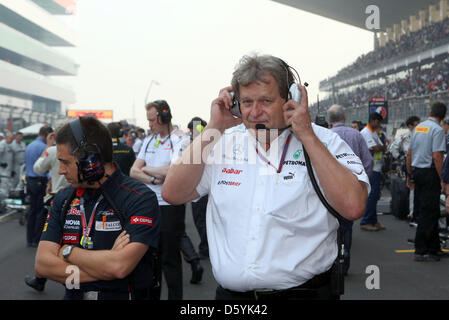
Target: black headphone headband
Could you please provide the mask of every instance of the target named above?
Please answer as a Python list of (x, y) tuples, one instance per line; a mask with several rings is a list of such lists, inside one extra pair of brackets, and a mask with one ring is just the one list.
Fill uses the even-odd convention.
[(158, 110), (158, 114), (161, 118), (161, 120), (163, 124), (167, 124), (171, 122), (172, 117), (169, 105), (168, 104), (165, 100), (156, 100), (152, 103), (154, 103), (159, 107)]
[[(86, 181), (91, 184), (96, 181), (98, 181), (104, 176), (105, 172), (104, 166), (102, 162), (101, 152), (97, 145), (92, 143), (88, 143), (82, 127), (79, 117), (69, 123), (72, 134), (77, 144), (77, 149), (74, 151), (79, 151), (79, 161), (77, 162), (78, 170), (78, 178), (79, 182)], [(87, 146), (93, 146), (95, 149), (95, 151), (91, 151), (87, 150)]]
[[(281, 96), (289, 100), (293, 98), (294, 94), (292, 90), (292, 86), (297, 80), (299, 85), (301, 85), (301, 81), (297, 70), (290, 66), (283, 60), (277, 57), (274, 57), (285, 70), (286, 76), (286, 86), (287, 84), (286, 91), (288, 95), (284, 96), (283, 92), (280, 92)], [(237, 98), (233, 94), (233, 104), (230, 110), (233, 115), (241, 118), (242, 114), (240, 108), (240, 104)], [(304, 86), (309, 86), (306, 82)], [(294, 77), (296, 73), (296, 78)]]
[[(289, 89), (291, 85), (297, 81), (301, 86), (301, 81), (298, 73), (296, 69), (287, 64), (285, 61), (280, 58), (277, 58), (284, 67), (286, 71), (286, 81), (288, 89)], [(291, 80), (289, 79), (289, 75), (291, 75)], [(296, 78), (295, 76), (296, 73)]]
[(76, 141), (78, 148), (82, 148), (81, 147), (86, 144), (86, 138), (83, 131), (82, 126), (81, 128), (81, 123), (79, 118), (77, 118), (69, 123), (72, 133)]

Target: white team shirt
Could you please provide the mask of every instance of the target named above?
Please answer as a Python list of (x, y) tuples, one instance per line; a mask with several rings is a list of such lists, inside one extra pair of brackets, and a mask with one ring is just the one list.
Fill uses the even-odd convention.
[[(225, 131), (220, 141), (215, 145), (206, 165), (200, 182), (196, 189), (201, 196), (209, 194), (206, 223), (211, 262), (214, 276), (218, 283), (225, 288), (236, 291), (245, 291), (264, 288), (277, 289), (285, 289), (300, 285), (313, 277), (326, 271), (331, 267), (337, 255), (337, 246), (336, 242), (338, 221), (328, 213), (316, 194), (308, 175), (301, 143), (293, 134), (286, 155), (282, 170), (279, 175), (276, 174), (286, 140), (291, 131), (286, 130), (272, 143), (268, 155), (261, 147), (258, 151), (277, 168), (275, 169), (260, 158), (256, 152), (256, 141), (243, 124)], [(347, 168), (370, 188), (369, 181), (360, 160), (340, 137), (332, 131), (312, 124), (316, 135), (341, 164)]]
[[(140, 151), (137, 156), (137, 159), (141, 159), (145, 161), (146, 166), (159, 167), (170, 165), (171, 161), (176, 150), (178, 150), (178, 144), (185, 138), (178, 131), (174, 131), (162, 139), (159, 134), (150, 136), (144, 139)], [(162, 184), (155, 185), (151, 184), (145, 184), (155, 192), (160, 206), (171, 205), (163, 200), (161, 194)]]
[(52, 182), (51, 184), (52, 188), (51, 192), (55, 194), (60, 190), (65, 187), (69, 185), (64, 175), (59, 175), (59, 161), (57, 157), (57, 146), (50, 146), (45, 152), (44, 157), (39, 157), (36, 161), (33, 166), (33, 171), (38, 174), (43, 174), (49, 171), (51, 176)]
[[(372, 132), (368, 127), (369, 126), (364, 126), (366, 127), (362, 129), (361, 133), (365, 140), (369, 150), (377, 145), (379, 145), (383, 146), (383, 144), (378, 135), (376, 131)], [(377, 172), (381, 172), (383, 163), (382, 157), (382, 153), (380, 152), (375, 152), (373, 156), (374, 163), (373, 170), (373, 171)]]
[(135, 141), (135, 142), (132, 148), (133, 148), (133, 151), (137, 154), (139, 153), (143, 142), (142, 139), (138, 138)]

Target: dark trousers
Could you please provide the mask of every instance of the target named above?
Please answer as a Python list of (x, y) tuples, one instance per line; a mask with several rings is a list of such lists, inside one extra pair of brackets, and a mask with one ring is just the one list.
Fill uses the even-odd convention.
[(192, 202), (192, 212), (194, 223), (199, 235), (200, 239), (199, 250), (200, 256), (207, 257), (209, 256), (209, 252), (207, 236), (206, 227), (206, 211), (208, 199), (208, 196), (206, 195), (196, 202)]
[(182, 269), (182, 261), (180, 251), (181, 238), (185, 231), (185, 205), (174, 206), (170, 205), (168, 206), (160, 206), (161, 214), (161, 226), (159, 250), (160, 250), (161, 264), (162, 270), (168, 289), (168, 300), (183, 300)]
[(188, 233), (184, 232), (181, 238), (180, 247), (180, 249), (184, 258), (186, 262), (190, 263), (195, 260), (199, 260), (201, 258), (200, 257), (196, 251), (191, 240), (187, 234)]
[(331, 286), (330, 282), (315, 289), (308, 289), (293, 291), (287, 291), (278, 293), (274, 293), (262, 294), (258, 295), (256, 300), (256, 295), (251, 292), (236, 292), (225, 289), (221, 286), (217, 286), (215, 300), (252, 300), (250, 301), (259, 300), (281, 301), (290, 300), (338, 300), (341, 298), (339, 296), (332, 293)]
[(418, 222), (418, 218), (420, 213), (419, 200), (419, 189), (418, 191), (415, 187), (414, 191), (413, 206), (413, 217), (412, 221), (416, 222), (416, 223)]
[(432, 168), (415, 168), (415, 188), (417, 192), (414, 196), (418, 195), (418, 205), (419, 209), (418, 224), (415, 237), (415, 253), (420, 255), (427, 254), (435, 254), (441, 250), (439, 238), (438, 223), (440, 216), (440, 195), (441, 189), (440, 180), (436, 169)]
[(381, 173), (379, 172), (373, 171), (372, 175), (368, 178), (371, 186), (371, 190), (368, 196), (365, 213), (360, 223), (361, 225), (370, 224), (377, 224), (377, 203), (380, 198), (380, 189)]
[(26, 179), (27, 187), (27, 191), (29, 195), (30, 199), (30, 205), (28, 213), (27, 222), (27, 244), (36, 244), (39, 242), (46, 217), (47, 212), (44, 208), (43, 197), (44, 199), (47, 183), (47, 177), (41, 177), (37, 178), (27, 177)]

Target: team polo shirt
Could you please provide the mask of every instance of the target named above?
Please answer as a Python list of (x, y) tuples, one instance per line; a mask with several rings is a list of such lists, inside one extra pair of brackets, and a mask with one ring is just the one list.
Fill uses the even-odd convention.
[(412, 151), (412, 161), (411, 166), (419, 168), (432, 168), (433, 160), (432, 152), (442, 152), (446, 151), (446, 143), (445, 134), (443, 128), (439, 125), (438, 121), (430, 117), (429, 119), (421, 123), (416, 127), (412, 136), (409, 149)]
[[(163, 138), (159, 134), (147, 137), (142, 144), (140, 151), (137, 158), (145, 161), (146, 166), (159, 167), (170, 165), (173, 156), (178, 148), (178, 144), (185, 138), (177, 131), (170, 134)], [(162, 184), (154, 185), (150, 183), (146, 184), (146, 186), (155, 192), (160, 206), (171, 205), (162, 199), (161, 193), (162, 189)]]
[[(119, 234), (124, 230), (130, 235), (130, 241), (142, 243), (153, 248), (158, 248), (160, 233), (160, 211), (155, 194), (142, 183), (126, 176), (117, 168), (102, 186), (115, 203), (116, 208), (122, 211), (126, 224), (122, 226), (117, 215), (105, 198), (98, 203), (90, 234), (93, 244), (92, 250), (110, 250)], [(66, 216), (64, 221), (62, 210), (67, 200), (73, 192), (73, 188), (69, 187), (61, 190), (56, 195), (41, 236), (41, 241), (51, 241), (61, 245), (69, 244), (81, 247), (80, 243), (82, 238), (83, 226), (80, 202), (83, 197), (87, 226), (101, 194), (98, 189), (77, 189), (77, 193), (70, 203)], [(149, 250), (134, 269), (132, 276), (121, 279), (106, 281), (102, 280), (80, 284), (80, 291), (120, 291), (127, 292), (130, 281), (135, 284), (137, 288), (146, 288), (152, 286), (152, 270), (149, 255)]]
[[(370, 149), (378, 145), (384, 146), (378, 135), (376, 131), (372, 130), (370, 126), (368, 125), (360, 132), (364, 138), (368, 146), (368, 149)], [(382, 166), (383, 162), (382, 157), (382, 152), (374, 152), (373, 155), (374, 166), (373, 167), (373, 171), (377, 172), (381, 172), (382, 170)]]
[[(243, 124), (226, 131), (213, 149), (209, 157), (200, 182), (196, 189), (200, 196), (209, 195), (206, 220), (211, 264), (215, 278), (219, 284), (225, 288), (236, 291), (245, 291), (264, 288), (277, 289), (285, 289), (300, 285), (313, 277), (326, 271), (331, 267), (337, 255), (337, 238), (338, 221), (326, 209), (317, 196), (308, 175), (301, 142), (287, 129), (272, 143), (268, 154), (259, 146), (253, 135), (248, 132)], [(369, 182), (361, 161), (341, 138), (332, 131), (312, 124), (315, 134), (335, 158), (370, 189)], [(290, 139), (281, 170), (278, 175), (279, 165), (288, 139)], [(328, 179), (333, 179), (330, 171)]]

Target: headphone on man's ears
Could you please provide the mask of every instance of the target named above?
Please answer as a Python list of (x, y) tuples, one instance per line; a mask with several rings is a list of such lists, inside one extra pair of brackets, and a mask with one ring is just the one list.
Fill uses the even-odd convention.
[[(276, 57), (276, 58), (285, 70), (286, 74), (287, 92), (287, 96), (285, 97), (287, 101), (292, 99), (299, 103), (300, 103), (301, 99), (301, 92), (299, 91), (298, 84), (301, 85), (300, 77), (297, 71), (283, 60)], [(233, 100), (233, 104), (230, 109), (231, 113), (235, 116), (241, 118), (242, 116), (239, 101), (235, 96), (234, 92), (230, 92)], [(307, 88), (308, 84), (309, 83), (305, 82), (304, 84)], [(295, 82), (297, 79), (298, 83)], [(293, 74), (292, 69), (294, 72)], [(296, 78), (295, 76), (296, 73)]]
[(69, 123), (71, 130), (77, 144), (77, 149), (73, 153), (78, 153), (78, 160), (77, 164), (78, 170), (78, 181), (81, 182), (87, 181), (90, 185), (99, 180), (105, 175), (105, 169), (103, 164), (100, 150), (97, 144), (89, 143), (86, 138), (79, 117)]
[(155, 100), (154, 103), (155, 103), (159, 106), (158, 110), (158, 114), (161, 118), (162, 125), (163, 124), (169, 124), (171, 121), (172, 117), (169, 105), (168, 104), (165, 100)]

